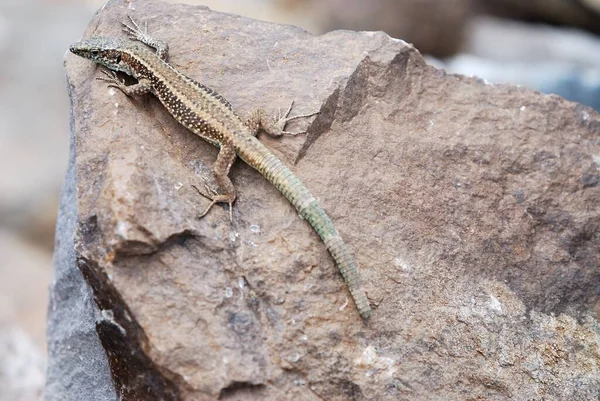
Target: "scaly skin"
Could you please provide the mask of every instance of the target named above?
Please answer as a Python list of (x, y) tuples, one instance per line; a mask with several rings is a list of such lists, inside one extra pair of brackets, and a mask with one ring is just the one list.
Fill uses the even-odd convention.
[[(276, 187), (311, 225), (320, 237), (333, 257), (346, 282), (360, 314), (365, 319), (371, 315), (371, 308), (362, 287), (358, 267), (333, 223), (301, 181), (255, 137), (261, 128), (270, 135), (294, 134), (284, 130), (286, 123), (293, 119), (310, 116), (314, 114), (288, 117), (289, 111), (282, 117), (271, 121), (265, 120), (260, 112), (255, 112), (250, 120), (245, 122), (234, 112), (230, 103), (215, 91), (182, 74), (167, 63), (168, 45), (149, 36), (146, 29), (142, 30), (132, 19), (133, 26), (124, 24), (125, 30), (134, 39), (154, 48), (156, 53), (144, 47), (112, 37), (93, 37), (70, 46), (70, 52), (105, 66), (111, 70), (104, 79), (130, 97), (153, 92), (176, 120), (197, 135), (220, 148), (213, 170), (219, 187), (219, 194), (209, 197), (212, 201), (203, 215), (217, 202), (229, 203), (231, 219), (231, 206), (235, 199), (235, 189), (228, 176), (229, 171), (237, 156), (261, 174)], [(117, 78), (115, 71), (122, 71), (138, 80), (137, 84), (127, 86)]]

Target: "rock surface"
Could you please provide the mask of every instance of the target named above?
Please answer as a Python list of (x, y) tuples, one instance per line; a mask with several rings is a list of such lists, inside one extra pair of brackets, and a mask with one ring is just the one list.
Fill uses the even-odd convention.
[[(309, 125), (307, 135), (279, 140), (260, 138), (305, 181), (332, 218), (362, 267), (365, 287), (376, 308), (370, 322), (362, 322), (327, 251), (314, 232), (264, 178), (239, 161), (230, 172), (239, 194), (231, 224), (225, 208), (215, 208), (202, 220), (196, 217), (207, 205), (190, 186), (211, 182), (210, 166), (217, 150), (177, 125), (154, 97), (131, 99), (95, 80), (100, 70), (89, 62), (68, 54), (66, 61), (75, 135), (72, 174), (68, 176), (58, 232), (57, 283), (53, 288), (54, 305), (49, 325), (50, 365), (74, 366), (92, 373), (95, 361), (103, 399), (266, 400), (478, 400), (596, 399), (600, 393), (599, 327), (600, 116), (591, 109), (533, 91), (451, 75), (427, 66), (415, 48), (381, 33), (334, 32), (317, 37), (293, 27), (255, 21), (202, 8), (148, 1), (132, 10), (129, 2), (111, 1), (96, 15), (85, 35), (122, 35), (119, 25), (129, 12), (157, 37), (171, 43), (171, 63), (186, 74), (220, 91), (242, 115), (263, 106), (270, 114), (296, 100), (296, 113), (321, 110), (317, 119), (297, 122), (296, 130)], [(48, 383), (56, 399), (79, 399), (64, 385), (67, 379), (52, 374)], [(93, 292), (97, 313), (74, 267), (74, 259)], [(62, 325), (79, 330), (56, 339)], [(89, 379), (70, 376), (74, 388)], [(66, 345), (74, 339), (68, 353), (52, 343)]]
[(74, 234), (78, 224), (76, 164), (75, 151), (75, 136), (72, 131), (69, 164), (61, 194), (60, 207), (56, 229), (56, 239), (53, 262), (53, 279), (50, 288), (47, 328), (48, 365), (46, 373), (45, 401), (83, 400), (110, 401), (118, 399), (110, 373), (107, 359), (96, 332), (96, 319), (101, 314), (90, 290), (76, 264), (77, 256), (75, 250)]

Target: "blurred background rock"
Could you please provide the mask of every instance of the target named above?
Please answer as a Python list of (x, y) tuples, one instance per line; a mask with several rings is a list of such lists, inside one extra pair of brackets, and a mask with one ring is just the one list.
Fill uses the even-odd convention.
[[(45, 354), (45, 319), (51, 270), (54, 227), (61, 181), (66, 168), (69, 143), (69, 108), (61, 61), (69, 44), (77, 40), (102, 1), (48, 0), (3, 0), (0, 5), (0, 251), (4, 258), (0, 266), (0, 401), (38, 399), (42, 391)], [(316, 34), (336, 29), (380, 30), (414, 44), (432, 64), (451, 72), (478, 76), (490, 82), (503, 82), (519, 84), (586, 104), (600, 111), (600, 0), (534, 0), (526, 2), (514, 0), (207, 0), (184, 2), (206, 5), (215, 10), (229, 12), (264, 20), (294, 24)], [(141, 1), (132, 3), (133, 8), (143, 5)]]

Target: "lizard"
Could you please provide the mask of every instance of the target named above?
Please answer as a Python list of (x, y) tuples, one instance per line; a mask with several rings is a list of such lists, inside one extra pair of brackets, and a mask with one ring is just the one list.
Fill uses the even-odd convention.
[[(233, 109), (232, 105), (221, 95), (214, 90), (188, 77), (168, 63), (168, 44), (149, 35), (146, 22), (143, 29), (130, 17), (131, 24), (123, 23), (123, 29), (129, 36), (129, 41), (117, 37), (93, 36), (71, 45), (69, 50), (76, 55), (90, 60), (107, 68), (102, 70), (106, 76), (97, 78), (108, 82), (108, 86), (116, 88), (128, 96), (140, 96), (150, 93), (155, 95), (172, 116), (190, 131), (219, 148), (218, 154), (212, 168), (218, 188), (211, 196), (198, 191), (212, 202), (199, 217), (206, 215), (215, 203), (225, 203), (229, 204), (229, 216), (232, 221), (232, 205), (236, 197), (235, 189), (228, 176), (231, 166), (238, 157), (262, 175), (284, 195), (303, 219), (307, 220), (319, 236), (334, 259), (348, 287), (359, 313), (363, 319), (368, 319), (372, 312), (368, 299), (362, 287), (358, 266), (330, 218), (318, 204), (317, 200), (287, 166), (282, 162), (257, 139), (258, 132), (263, 131), (270, 135), (299, 134), (285, 131), (286, 124), (292, 120), (311, 116), (317, 113), (289, 117), (293, 101), (286, 113), (273, 119), (265, 119), (261, 110), (255, 111), (248, 120), (243, 120)], [(117, 72), (122, 72), (134, 78), (138, 82), (127, 86), (118, 76)], [(147, 46), (138, 45), (138, 41)]]

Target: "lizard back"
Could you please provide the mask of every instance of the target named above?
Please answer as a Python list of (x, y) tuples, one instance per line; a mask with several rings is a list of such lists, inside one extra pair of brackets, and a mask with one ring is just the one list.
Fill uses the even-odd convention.
[(136, 33), (138, 40), (156, 49), (156, 53), (117, 38), (95, 37), (74, 45), (69, 49), (74, 53), (106, 66), (111, 70), (125, 72), (138, 80), (138, 84), (127, 86), (114, 76), (106, 80), (128, 95), (142, 94), (151, 91), (177, 121), (196, 134), (221, 149), (214, 168), (216, 177), (228, 194), (218, 196), (212, 203), (225, 201), (231, 204), (235, 198), (234, 188), (227, 176), (236, 155), (261, 174), (278, 189), (297, 210), (301, 217), (308, 221), (324, 243), (335, 261), (348, 286), (359, 312), (364, 319), (371, 315), (370, 305), (362, 287), (358, 266), (331, 220), (306, 187), (285, 164), (256, 139), (253, 132), (233, 110), (230, 103), (215, 91), (189, 78), (166, 62), (166, 53), (168, 46), (125, 24), (130, 33)]

